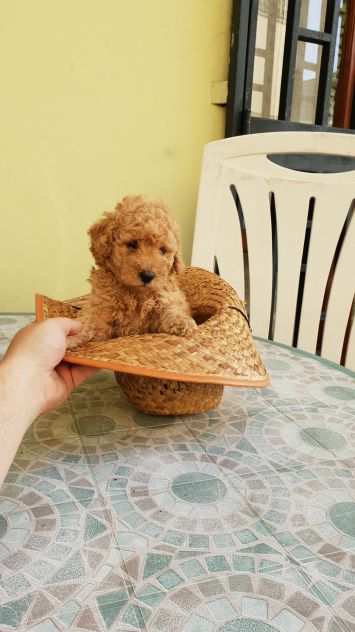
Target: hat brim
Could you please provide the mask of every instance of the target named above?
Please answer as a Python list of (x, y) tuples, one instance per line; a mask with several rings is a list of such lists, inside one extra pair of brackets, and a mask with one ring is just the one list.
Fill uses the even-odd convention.
[[(187, 268), (180, 277), (180, 284), (188, 299), (194, 316), (199, 325), (195, 332), (190, 336), (182, 337), (163, 334), (147, 334), (121, 337), (104, 341), (93, 341), (67, 353), (63, 359), (69, 363), (112, 370), (118, 372), (161, 379), (194, 383), (217, 384), (241, 387), (266, 387), (269, 383), (269, 377), (254, 344), (243, 304), (234, 290), (218, 276), (198, 268)], [(81, 297), (67, 301), (57, 301), (42, 295), (36, 295), (36, 320), (40, 321), (57, 316), (78, 317), (87, 297)]]

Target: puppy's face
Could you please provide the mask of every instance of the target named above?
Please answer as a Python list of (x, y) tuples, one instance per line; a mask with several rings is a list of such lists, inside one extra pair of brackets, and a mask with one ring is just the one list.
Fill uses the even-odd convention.
[(148, 220), (147, 226), (143, 224), (134, 228), (130, 227), (121, 230), (114, 240), (112, 252), (112, 271), (122, 284), (132, 287), (155, 287), (163, 283), (172, 271), (177, 250), (177, 244), (173, 234), (168, 230), (153, 233), (153, 228)]
[(110, 270), (123, 285), (144, 290), (145, 288), (157, 289), (164, 284), (170, 274), (182, 271), (183, 265), (179, 250), (179, 238), (176, 224), (169, 216), (165, 208), (160, 204), (147, 201), (140, 197), (129, 197), (122, 200), (113, 213), (106, 214), (105, 218), (94, 225), (89, 231), (91, 238), (91, 249), (97, 264)]

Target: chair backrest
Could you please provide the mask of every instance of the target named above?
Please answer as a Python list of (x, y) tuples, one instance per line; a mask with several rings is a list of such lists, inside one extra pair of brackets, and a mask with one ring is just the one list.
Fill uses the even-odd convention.
[(355, 369), (355, 326), (352, 327), (355, 311), (355, 136), (348, 134), (301, 132), (281, 132), (235, 137), (210, 143), (205, 148), (200, 185), (191, 264), (216, 271), (235, 288), (246, 303), (254, 335), (294, 346)]

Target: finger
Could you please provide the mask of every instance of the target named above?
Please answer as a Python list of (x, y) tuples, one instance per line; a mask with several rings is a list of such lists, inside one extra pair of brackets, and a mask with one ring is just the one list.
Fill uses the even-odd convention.
[(65, 362), (61, 362), (56, 368), (55, 370), (61, 379), (65, 386), (66, 392), (67, 390), (67, 397), (76, 386), (74, 381), (73, 376), (70, 365)]
[(76, 365), (72, 365), (65, 362), (61, 362), (56, 368), (57, 373), (61, 378), (65, 384), (68, 394), (75, 388), (80, 385), (83, 381), (87, 379), (95, 373), (99, 369), (92, 367), (80, 366)]
[(64, 317), (55, 317), (57, 318), (52, 318), (45, 322), (61, 327), (60, 328), (65, 335), (68, 336), (76, 334), (80, 331), (82, 325), (80, 321), (76, 319), (72, 319)]
[(72, 365), (71, 369), (73, 378), (73, 382), (74, 382), (76, 386), (78, 386), (84, 381), (90, 377), (98, 371), (98, 369), (93, 367), (80, 366), (76, 365)]

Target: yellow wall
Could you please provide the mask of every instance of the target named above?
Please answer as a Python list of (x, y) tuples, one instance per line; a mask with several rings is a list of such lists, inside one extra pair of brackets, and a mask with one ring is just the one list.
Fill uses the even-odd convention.
[(1, 7), (0, 50), (1, 111), (0, 120), (1, 155), (0, 160), (0, 311), (32, 311), (35, 291), (62, 298), (88, 291), (86, 281), (91, 263), (85, 230), (103, 211), (111, 209), (121, 196), (128, 193), (142, 193), (165, 198), (182, 226), (185, 258), (189, 259), (202, 147), (206, 142), (223, 136), (224, 110), (210, 102), (211, 82), (227, 78), (231, 0), (31, 0), (3, 0)]

